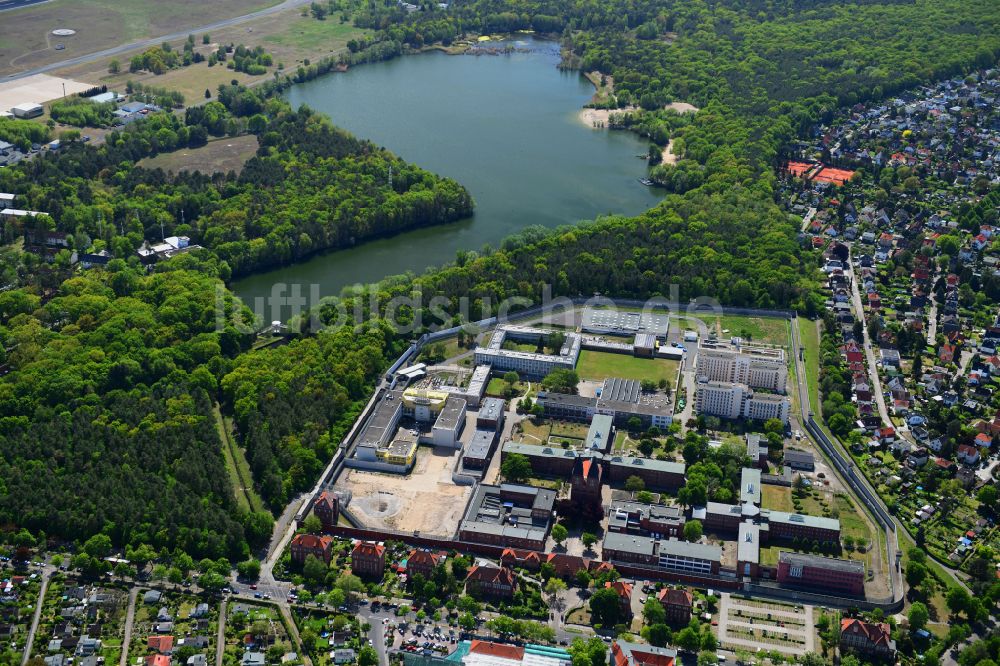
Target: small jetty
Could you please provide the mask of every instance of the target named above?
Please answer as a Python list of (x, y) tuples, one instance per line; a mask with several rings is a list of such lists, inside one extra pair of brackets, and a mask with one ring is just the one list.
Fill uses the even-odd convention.
[(648, 178), (641, 178), (637, 180), (642, 184), (646, 186), (654, 186), (655, 182)]

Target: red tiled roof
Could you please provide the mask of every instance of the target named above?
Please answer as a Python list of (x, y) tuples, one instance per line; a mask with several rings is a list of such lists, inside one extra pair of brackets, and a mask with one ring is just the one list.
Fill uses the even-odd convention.
[(147, 647), (161, 653), (171, 651), (173, 647), (173, 636), (169, 635), (154, 635), (148, 637), (147, 643)]
[(605, 588), (614, 589), (619, 596), (627, 599), (631, 599), (633, 585), (619, 580), (612, 582), (610, 581), (605, 583)]
[(658, 599), (662, 604), (666, 604), (678, 606), (684, 606), (689, 608), (693, 606), (693, 596), (689, 591), (684, 589), (664, 588), (658, 594)]
[(385, 551), (385, 547), (376, 543), (364, 541), (356, 541), (351, 555), (356, 554), (363, 556), (378, 557), (382, 557)]
[(145, 666), (170, 666), (171, 662), (171, 657), (169, 656), (157, 654), (158, 655), (150, 655), (145, 658)]
[(512, 645), (489, 642), (477, 639), (472, 641), (468, 652), (487, 656), (491, 656), (515, 660), (519, 660), (523, 659), (524, 653), (524, 648)]
[(888, 624), (884, 623), (871, 623), (855, 618), (844, 618), (841, 622), (841, 634), (847, 633), (854, 634), (862, 634), (872, 643), (876, 645), (883, 645), (888, 646), (890, 639), (890, 628)]
[(292, 540), (292, 545), (308, 549), (318, 549), (327, 550), (333, 542), (333, 538), (329, 536), (321, 536), (309, 534), (297, 534)]

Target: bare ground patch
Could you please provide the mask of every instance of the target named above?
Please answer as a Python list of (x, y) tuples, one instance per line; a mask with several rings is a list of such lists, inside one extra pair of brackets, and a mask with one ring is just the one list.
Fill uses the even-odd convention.
[(211, 141), (204, 146), (192, 149), (184, 149), (141, 160), (138, 165), (148, 169), (160, 168), (167, 172), (198, 171), (207, 174), (218, 172), (227, 173), (231, 170), (239, 172), (247, 160), (255, 154), (258, 147), (257, 137), (252, 134), (233, 138), (223, 138)]
[(348, 470), (336, 484), (352, 492), (349, 510), (368, 527), (450, 536), (454, 534), (463, 515), (472, 489), (467, 486), (458, 486), (452, 483), (451, 475), (458, 453), (454, 451), (421, 447), (413, 471), (407, 476), (376, 473), (359, 470)]

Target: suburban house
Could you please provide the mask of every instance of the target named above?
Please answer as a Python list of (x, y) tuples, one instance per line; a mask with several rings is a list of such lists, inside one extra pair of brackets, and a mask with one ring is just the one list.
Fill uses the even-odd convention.
[(352, 573), (363, 578), (381, 579), (384, 575), (385, 561), (385, 547), (378, 543), (363, 541), (356, 541), (351, 555), (352, 567)]
[(889, 658), (895, 654), (895, 643), (890, 637), (890, 626), (886, 623), (874, 623), (855, 618), (843, 618), (841, 622), (840, 647), (842, 651), (855, 651), (865, 655)]
[(479, 565), (472, 567), (469, 571), (465, 582), (466, 592), (472, 595), (506, 598), (513, 598), (515, 586), (515, 577), (512, 569), (505, 567), (496, 567)]
[(684, 589), (665, 588), (659, 591), (657, 597), (661, 604), (665, 609), (668, 622), (675, 625), (686, 625), (690, 622), (693, 606), (693, 595), (688, 590)]
[(333, 538), (328, 536), (322, 536), (307, 534), (298, 534), (292, 539), (291, 546), (291, 558), (293, 562), (300, 565), (304, 564), (306, 559), (309, 555), (313, 555), (327, 564), (331, 561)]

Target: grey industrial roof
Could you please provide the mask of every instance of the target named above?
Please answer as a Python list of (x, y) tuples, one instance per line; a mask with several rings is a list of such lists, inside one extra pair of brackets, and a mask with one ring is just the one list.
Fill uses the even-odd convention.
[(664, 461), (648, 458), (628, 457), (617, 455), (609, 459), (610, 464), (614, 466), (622, 466), (632, 468), (644, 468), (684, 475), (686, 468), (685, 464), (672, 461)]
[(637, 402), (641, 393), (641, 386), (640, 382), (634, 380), (618, 378), (607, 378), (604, 382), (602, 388), (601, 398), (605, 400), (627, 402)]
[(737, 558), (738, 562), (746, 562), (759, 563), (760, 551), (760, 529), (758, 525), (750, 522), (742, 522), (739, 527), (739, 532), (737, 546)]
[(673, 555), (675, 556), (714, 561), (720, 561), (722, 556), (722, 548), (715, 545), (688, 542), (672, 539), (659, 541), (659, 555)]
[(834, 570), (845, 572), (864, 574), (865, 568), (864, 564), (860, 561), (835, 558), (829, 558), (821, 556), (787, 551), (781, 551), (779, 554), (779, 563), (787, 563), (791, 565)]
[(478, 429), (474, 431), (472, 438), (465, 447), (465, 456), (475, 459), (485, 459), (488, 455), (496, 436), (496, 432), (492, 430)]
[(465, 399), (456, 395), (450, 395), (445, 402), (441, 412), (434, 424), (434, 428), (439, 428), (452, 429), (456, 428), (467, 407), (467, 403)]
[(656, 541), (649, 537), (631, 535), (612, 532), (607, 532), (603, 543), (604, 548), (619, 551), (645, 554), (651, 556), (655, 554), (656, 545)]
[(595, 449), (603, 451), (609, 447), (611, 432), (613, 425), (613, 417), (609, 415), (599, 414), (594, 414), (585, 440), (587, 449)]
[(756, 504), (760, 504), (762, 495), (761, 488), (761, 470), (754, 468), (743, 468), (741, 473), (740, 494), (741, 502), (750, 502)]
[(573, 449), (554, 448), (549, 446), (542, 446), (520, 442), (508, 441), (503, 445), (502, 450), (505, 453), (516, 453), (532, 457), (565, 458), (576, 458), (578, 453)]
[(786, 449), (784, 452), (784, 459), (785, 463), (790, 463), (794, 462), (802, 464), (814, 464), (815, 458), (811, 452), (794, 449)]
[(838, 519), (825, 517), (800, 514), (795, 514), (773, 510), (763, 510), (762, 515), (768, 518), (769, 522), (776, 522), (807, 525), (813, 527), (831, 530), (840, 530), (840, 523)]
[(501, 398), (489, 397), (483, 400), (479, 409), (478, 418), (495, 420), (499, 419), (503, 411), (504, 402)]

